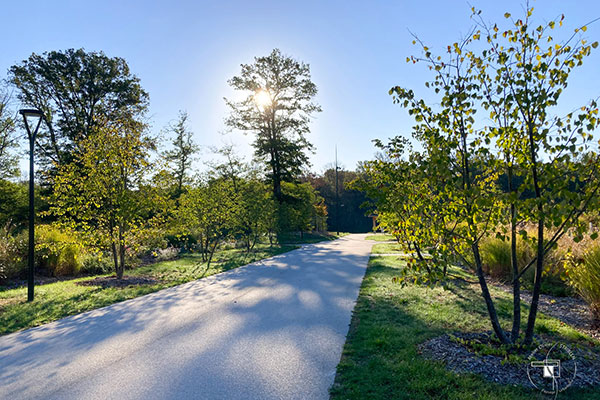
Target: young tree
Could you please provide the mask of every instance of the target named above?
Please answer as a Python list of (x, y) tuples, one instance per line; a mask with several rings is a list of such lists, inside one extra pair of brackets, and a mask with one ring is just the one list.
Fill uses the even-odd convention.
[(139, 125), (124, 123), (98, 124), (79, 144), (81, 151), (76, 154), (75, 162), (60, 166), (53, 181), (54, 189), (50, 201), (50, 213), (57, 217), (61, 223), (82, 232), (88, 243), (100, 247), (108, 247), (112, 253), (117, 278), (121, 279), (124, 273), (126, 249), (133, 244), (132, 239), (142, 231), (160, 223), (159, 216), (146, 212), (156, 206), (159, 201), (151, 190), (141, 183), (149, 167), (148, 154), (154, 145), (139, 129)]
[[(421, 58), (410, 57), (408, 61), (425, 61), (435, 73), (435, 79), (425, 84), (442, 97), (436, 111), (424, 101), (416, 99), (412, 91), (397, 87), (390, 91), (397, 102), (408, 108), (416, 123), (413, 134), (424, 149), (420, 180), (427, 183), (426, 192), (435, 194), (437, 200), (431, 209), (444, 223), (431, 225), (432, 229), (451, 236), (446, 242), (456, 256), (475, 269), (494, 332), (502, 343), (515, 342), (519, 336), (520, 311), (519, 280), (528, 268), (536, 264), (534, 287), (524, 342), (531, 343), (535, 325), (545, 254), (556, 245), (561, 236), (569, 232), (579, 239), (586, 230), (579, 217), (588, 209), (597, 206), (600, 183), (600, 160), (594, 149), (592, 132), (597, 124), (598, 107), (595, 101), (564, 117), (552, 117), (549, 110), (557, 104), (572, 69), (580, 65), (597, 43), (588, 44), (583, 38), (572, 44), (573, 39), (584, 27), (566, 42), (557, 44), (549, 33), (563, 18), (533, 29), (529, 20), (532, 10), (528, 8), (524, 19), (513, 21), (514, 28), (499, 34), (498, 26), (488, 27), (481, 21), (462, 42), (448, 46), (448, 58), (434, 57), (429, 49), (421, 43), (425, 56)], [(507, 231), (509, 225), (512, 252), (514, 317), (510, 336), (502, 329), (483, 273), (479, 243), (482, 238), (494, 233), (503, 238)], [(515, 261), (518, 221), (531, 221), (537, 225), (537, 236), (533, 239), (537, 246), (536, 257), (521, 271)], [(468, 50), (472, 42), (486, 38), (489, 46), (478, 53)], [(505, 171), (508, 175), (508, 193), (499, 190), (498, 177)], [(489, 119), (476, 121), (475, 117), (479, 107), (489, 111)], [(521, 186), (514, 185), (514, 171), (525, 175)], [(534, 195), (529, 198), (521, 195), (528, 188)], [(521, 241), (527, 238), (523, 229)]]
[(148, 94), (143, 90), (137, 77), (130, 72), (129, 67), (124, 59), (107, 57), (103, 52), (87, 52), (82, 49), (69, 49), (64, 51), (52, 51), (39, 55), (34, 53), (28, 59), (9, 68), (9, 80), (18, 90), (17, 96), (21, 103), (43, 111), (46, 121), (39, 131), (36, 147), (40, 154), (40, 159), (47, 167), (69, 163), (75, 156), (79, 142), (93, 132), (99, 121), (123, 121), (128, 120), (140, 123), (140, 117), (148, 108)]
[(177, 186), (176, 193), (177, 198), (183, 193), (183, 185), (189, 181), (189, 173), (193, 159), (194, 154), (198, 151), (198, 147), (193, 140), (193, 133), (189, 128), (187, 124), (188, 116), (186, 112), (180, 111), (178, 121), (174, 124), (169, 126), (168, 131), (174, 135), (172, 143), (173, 149), (169, 150), (164, 153), (165, 160), (170, 164), (172, 172), (175, 177)]
[(186, 227), (198, 235), (203, 261), (207, 262), (206, 270), (210, 266), (214, 253), (220, 244), (233, 233), (239, 213), (238, 200), (231, 183), (222, 179), (216, 179), (192, 188), (181, 197), (181, 217)]
[[(597, 125), (598, 106), (595, 100), (564, 116), (556, 116), (551, 113), (567, 86), (569, 75), (599, 43), (589, 43), (579, 35), (588, 29), (585, 25), (577, 29), (567, 41), (558, 43), (553, 37), (553, 30), (563, 24), (564, 15), (534, 29), (531, 24), (532, 8), (527, 7), (524, 19), (512, 19), (512, 27), (500, 33), (497, 25), (487, 26), (476, 12), (480, 29), (473, 35), (475, 40), (480, 40), (483, 34), (489, 46), (481, 55), (468, 54), (477, 72), (484, 99), (482, 104), (495, 124), (488, 131), (489, 138), (495, 139), (505, 157), (509, 180), (515, 168), (527, 172), (522, 190), (528, 187), (535, 195), (531, 198), (519, 198), (517, 188), (510, 187), (511, 240), (514, 278), (515, 317), (512, 331), (515, 339), (519, 333), (517, 302), (519, 279), (527, 269), (535, 263), (535, 277), (530, 310), (525, 335), (525, 343), (532, 342), (539, 301), (545, 254), (556, 245), (558, 239), (570, 230), (578, 238), (586, 231), (586, 225), (581, 223), (580, 217), (589, 208), (597, 205), (600, 182), (600, 158), (596, 152), (593, 132)], [(536, 256), (521, 272), (516, 266), (516, 225), (519, 218), (537, 224)], [(507, 12), (504, 17), (511, 20), (511, 15)]]
[(263, 236), (268, 235), (275, 213), (277, 209), (277, 205), (267, 185), (257, 180), (245, 180), (239, 183), (238, 193), (239, 209), (235, 223), (236, 228), (248, 252), (252, 251), (255, 246)]
[(379, 225), (395, 236), (399, 242), (404, 244), (410, 251), (414, 252), (414, 257), (404, 270), (401, 282), (416, 282), (434, 285), (443, 280), (447, 272), (447, 263), (439, 261), (448, 257), (446, 241), (453, 232), (453, 226), (444, 220), (445, 212), (440, 212), (445, 206), (441, 191), (435, 186), (436, 182), (430, 179), (426, 172), (428, 159), (424, 155), (414, 152), (406, 138), (395, 137), (387, 145), (375, 139), (376, 146), (382, 150), (383, 156), (376, 160), (365, 162), (363, 166), (364, 174), (351, 185), (363, 191), (376, 203)]
[(280, 203), (283, 199), (281, 185), (282, 181), (292, 181), (298, 177), (303, 167), (310, 165), (306, 153), (313, 149), (306, 137), (310, 130), (309, 123), (311, 115), (322, 110), (313, 100), (318, 91), (316, 85), (311, 81), (309, 65), (282, 54), (279, 50), (275, 49), (267, 57), (256, 57), (254, 64), (241, 64), (241, 74), (229, 80), (230, 87), (249, 94), (244, 100), (237, 102), (224, 99), (232, 112), (225, 122), (231, 128), (255, 134), (254, 148), (256, 158), (265, 164), (267, 175), (272, 184), (274, 196)]

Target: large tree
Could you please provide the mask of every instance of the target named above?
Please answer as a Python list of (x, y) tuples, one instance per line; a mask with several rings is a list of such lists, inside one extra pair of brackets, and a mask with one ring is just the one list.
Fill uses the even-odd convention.
[(140, 122), (140, 116), (146, 111), (148, 104), (148, 94), (143, 90), (137, 77), (131, 73), (129, 67), (124, 59), (118, 57), (110, 58), (102, 52), (87, 52), (82, 49), (69, 49), (64, 51), (52, 51), (39, 55), (34, 53), (27, 59), (9, 69), (9, 79), (18, 90), (18, 99), (25, 105), (37, 108), (44, 112), (46, 121), (38, 135), (37, 148), (44, 163), (64, 164), (72, 160), (77, 149), (78, 141), (88, 136), (96, 126), (97, 121), (131, 120)]
[(312, 150), (312, 146), (305, 136), (309, 130), (310, 115), (321, 111), (320, 106), (312, 100), (317, 93), (317, 87), (311, 80), (309, 65), (282, 54), (279, 49), (274, 49), (269, 56), (256, 57), (254, 64), (241, 64), (241, 74), (232, 78), (229, 83), (232, 88), (248, 94), (244, 99), (238, 102), (225, 99), (232, 112), (225, 123), (232, 128), (254, 133), (256, 137), (253, 144), (256, 158), (265, 164), (267, 175), (272, 184), (274, 196), (279, 202), (283, 199), (281, 185), (281, 181), (292, 181), (298, 178), (303, 167), (310, 165), (306, 152)]

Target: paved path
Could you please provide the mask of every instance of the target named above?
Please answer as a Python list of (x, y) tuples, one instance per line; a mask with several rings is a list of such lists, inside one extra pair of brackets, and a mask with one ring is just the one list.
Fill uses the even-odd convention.
[(0, 337), (0, 399), (282, 399), (327, 399), (341, 353), (354, 305), (373, 242), (364, 240), (365, 235), (350, 235), (335, 241), (312, 245), (224, 273), (51, 323), (40, 327)]

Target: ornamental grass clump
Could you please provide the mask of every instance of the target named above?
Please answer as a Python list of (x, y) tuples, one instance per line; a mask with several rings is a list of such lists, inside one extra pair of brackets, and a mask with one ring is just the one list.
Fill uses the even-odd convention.
[(593, 320), (593, 327), (600, 328), (600, 245), (596, 245), (589, 250), (584, 256), (582, 262), (576, 263), (572, 262), (568, 264), (567, 273), (567, 281), (589, 305)]

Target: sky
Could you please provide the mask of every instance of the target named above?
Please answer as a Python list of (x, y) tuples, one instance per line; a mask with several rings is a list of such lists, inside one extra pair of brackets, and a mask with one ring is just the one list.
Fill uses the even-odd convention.
[[(176, 119), (179, 110), (187, 110), (195, 141), (204, 148), (195, 167), (202, 169), (203, 162), (212, 158), (209, 147), (234, 143), (239, 153), (249, 159), (252, 154), (252, 136), (237, 132), (227, 132), (223, 121), (229, 112), (223, 99), (236, 96), (226, 81), (240, 72), (240, 64), (252, 63), (255, 57), (269, 54), (273, 48), (279, 48), (283, 53), (310, 65), (312, 78), (319, 90), (316, 100), (324, 110), (313, 119), (308, 139), (315, 145), (315, 153), (310, 157), (313, 171), (320, 172), (334, 160), (336, 145), (340, 164), (347, 169), (354, 169), (358, 161), (371, 159), (376, 151), (371, 140), (409, 134), (413, 122), (404, 109), (394, 105), (388, 89), (397, 85), (413, 89), (419, 96), (430, 96), (423, 83), (431, 76), (425, 65), (406, 63), (406, 56), (421, 54), (412, 43), (412, 34), (418, 35), (433, 51), (443, 53), (447, 45), (463, 38), (473, 24), (470, 18), (471, 5), (481, 9), (485, 21), (504, 22), (505, 11), (517, 16), (523, 15), (524, 1), (509, 0), (385, 1), (282, 1), (201, 1), (104, 0), (100, 1), (29, 1), (25, 3), (5, 0), (2, 5), (4, 38), (0, 41), (0, 79), (5, 78), (8, 68), (35, 53), (72, 48), (82, 48), (124, 58), (150, 96), (150, 119), (152, 132), (157, 132)], [(543, 23), (565, 14), (565, 27), (557, 39), (571, 34), (575, 28), (600, 16), (600, 3), (596, 0), (538, 0), (529, 2), (534, 8), (534, 22)], [(586, 64), (574, 74), (563, 100), (563, 108), (576, 107), (600, 95), (600, 51), (586, 59)], [(600, 40), (600, 22), (595, 22), (584, 35), (590, 41)]]

